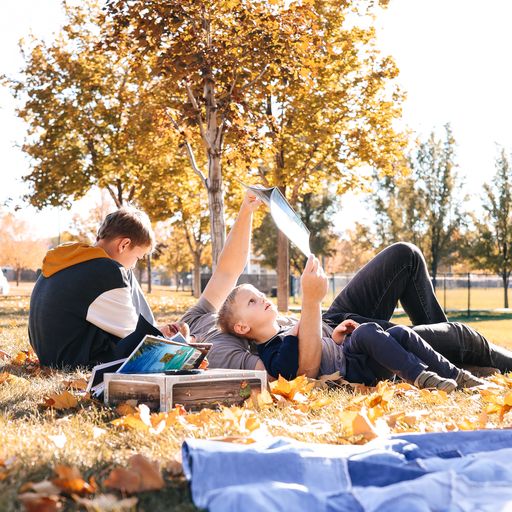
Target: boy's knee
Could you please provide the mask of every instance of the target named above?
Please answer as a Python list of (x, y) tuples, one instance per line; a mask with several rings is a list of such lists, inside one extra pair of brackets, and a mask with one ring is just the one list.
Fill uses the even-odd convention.
[(413, 256), (418, 256), (423, 257), (421, 250), (415, 245), (411, 243), (407, 242), (398, 242), (389, 246), (388, 250), (393, 253), (394, 257), (401, 259), (407, 259)]

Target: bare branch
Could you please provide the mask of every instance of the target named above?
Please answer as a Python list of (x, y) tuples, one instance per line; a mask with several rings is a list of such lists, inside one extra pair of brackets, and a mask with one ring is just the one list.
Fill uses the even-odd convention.
[(204, 174), (197, 165), (194, 154), (193, 149), (185, 134), (176, 121), (169, 113), (169, 118), (171, 122), (175, 128), (180, 134), (183, 138), (183, 140), (189, 159), (191, 166), (194, 171), (200, 178), (205, 187), (208, 188), (207, 179)]
[(193, 107), (196, 112), (199, 129), (202, 140), (205, 142), (207, 149), (212, 150), (212, 145), (204, 129), (204, 125), (203, 120), (199, 106), (197, 101), (194, 95), (189, 83), (185, 80), (185, 85), (188, 97), (191, 102)]
[(270, 65), (266, 64), (263, 69), (257, 76), (257, 77), (242, 87), (241, 87), (240, 91), (243, 92), (254, 84), (261, 79), (267, 70), (269, 66)]

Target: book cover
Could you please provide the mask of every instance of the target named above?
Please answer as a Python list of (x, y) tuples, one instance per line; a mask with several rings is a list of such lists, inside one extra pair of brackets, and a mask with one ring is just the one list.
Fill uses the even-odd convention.
[(196, 367), (204, 356), (203, 353), (192, 346), (187, 344), (185, 339), (179, 332), (171, 339), (167, 339), (160, 337), (150, 335), (146, 335), (142, 341), (117, 371), (117, 373), (133, 374), (142, 373), (162, 373), (168, 370), (172, 370), (191, 369)]

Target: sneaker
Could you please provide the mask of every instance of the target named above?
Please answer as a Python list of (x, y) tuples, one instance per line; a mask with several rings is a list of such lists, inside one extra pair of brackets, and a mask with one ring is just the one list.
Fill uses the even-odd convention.
[(430, 371), (422, 371), (418, 376), (414, 382), (414, 385), (421, 389), (428, 388), (435, 388), (444, 391), (448, 393), (454, 391), (457, 387), (457, 382), (452, 379), (441, 378), (438, 374)]
[(477, 377), (471, 373), (465, 370), (460, 369), (458, 374), (455, 380), (459, 388), (469, 388), (477, 386), (486, 385), (487, 383), (482, 379)]

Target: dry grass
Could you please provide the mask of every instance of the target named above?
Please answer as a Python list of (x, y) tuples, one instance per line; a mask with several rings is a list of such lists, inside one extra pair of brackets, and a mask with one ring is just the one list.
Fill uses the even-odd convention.
[[(179, 422), (156, 436), (142, 430), (122, 430), (109, 423), (120, 415), (108, 407), (83, 399), (77, 408), (67, 411), (58, 411), (42, 407), (43, 398), (53, 392), (64, 389), (64, 381), (88, 376), (84, 371), (65, 372), (31, 373), (30, 368), (0, 361), (0, 370), (27, 379), (0, 384), (0, 511), (22, 510), (17, 498), (19, 487), (27, 481), (35, 482), (51, 477), (56, 463), (77, 466), (85, 477), (94, 476), (100, 485), (100, 492), (106, 491), (102, 484), (110, 470), (117, 465), (125, 465), (131, 454), (141, 453), (159, 462), (164, 469), (176, 457), (184, 438), (250, 435), (239, 423), (227, 421), (226, 412), (205, 413), (205, 420), (193, 423)], [(399, 432), (408, 431), (438, 431), (462, 428), (477, 428), (482, 420), (482, 402), (479, 393), (457, 392), (447, 397), (436, 393), (401, 390), (397, 387), (384, 401), (379, 394), (370, 395), (345, 389), (316, 389), (309, 393), (307, 402), (300, 404), (283, 403), (248, 412), (273, 435), (283, 435), (306, 441), (332, 443), (364, 442), (365, 438), (352, 431), (346, 421), (345, 412), (366, 410), (376, 430)], [(23, 294), (0, 298), (0, 348), (13, 356), (29, 346), (26, 330), (28, 313), (28, 294), (26, 289)], [(166, 486), (163, 490), (138, 494), (140, 508), (146, 510), (194, 510), (185, 480), (165, 472)], [(149, 298), (157, 316), (163, 319), (175, 317), (194, 301), (189, 295), (159, 290)], [(487, 427), (510, 427), (510, 420), (506, 413), (500, 423), (496, 414), (488, 417)], [(2, 482), (1, 460), (13, 459), (13, 465)], [(65, 435), (66, 443), (59, 449), (50, 436)], [(64, 510), (74, 510), (75, 504), (68, 498)], [(491, 321), (503, 327), (511, 320)]]

